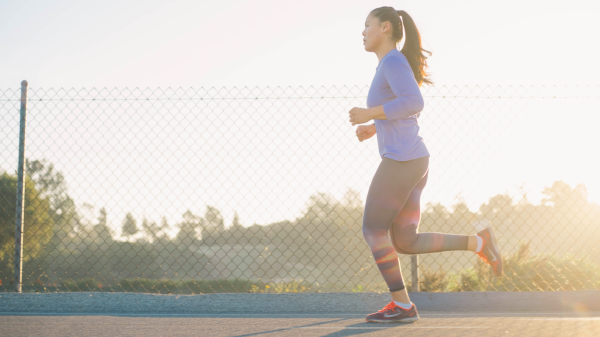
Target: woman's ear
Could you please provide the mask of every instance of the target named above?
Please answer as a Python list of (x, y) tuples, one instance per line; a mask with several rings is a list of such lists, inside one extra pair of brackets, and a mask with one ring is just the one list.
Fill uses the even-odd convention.
[(382, 31), (384, 32), (388, 32), (390, 30), (391, 26), (390, 22), (388, 21), (382, 23)]

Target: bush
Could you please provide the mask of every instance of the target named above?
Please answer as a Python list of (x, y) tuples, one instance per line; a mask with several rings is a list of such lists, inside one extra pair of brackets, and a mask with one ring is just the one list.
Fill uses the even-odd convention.
[(441, 270), (437, 272), (433, 272), (428, 270), (423, 273), (419, 277), (419, 290), (423, 292), (444, 292), (449, 284), (449, 279), (446, 272)]
[[(568, 255), (559, 258), (552, 256), (532, 254), (529, 244), (521, 244), (515, 253), (503, 257), (504, 275), (501, 279), (496, 279), (488, 265), (479, 260), (473, 268), (465, 269), (457, 274), (449, 274), (444, 271), (426, 271), (421, 275), (419, 283), (421, 292), (497, 291), (547, 291), (593, 289), (600, 289), (600, 266), (591, 262), (587, 259)], [(68, 280), (62, 283), (46, 284), (38, 279), (32, 283), (23, 285), (23, 292), (62, 292), (66, 291), (131, 292), (156, 293), (168, 294), (235, 293), (245, 292), (260, 293), (339, 292), (385, 292), (384, 286), (369, 284), (352, 286), (332, 283), (321, 284), (317, 283), (313, 284), (303, 280), (295, 280), (276, 282), (264, 282), (259, 280), (227, 279), (206, 281), (202, 280), (167, 280), (140, 278), (122, 279), (111, 284), (92, 278), (77, 280)], [(12, 291), (12, 285), (0, 283), (0, 291)], [(409, 281), (407, 288), (411, 288)]]
[(571, 255), (566, 255), (560, 258), (552, 256), (532, 254), (529, 243), (522, 243), (516, 252), (503, 258), (504, 276), (498, 280), (492, 273), (491, 268), (479, 259), (473, 268), (460, 272), (451, 283), (448, 291), (549, 291), (595, 289), (600, 289), (600, 266), (591, 262), (585, 258), (578, 258)]

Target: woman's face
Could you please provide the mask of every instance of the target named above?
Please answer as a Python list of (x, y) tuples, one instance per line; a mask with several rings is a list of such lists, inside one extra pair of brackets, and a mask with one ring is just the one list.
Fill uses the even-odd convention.
[(380, 25), (380, 23), (378, 19), (369, 15), (365, 22), (365, 27), (362, 33), (363, 37), (363, 41), (364, 47), (366, 51), (371, 52), (375, 51), (387, 36), (385, 32), (389, 29), (389, 23), (385, 22), (384, 21), (384, 25)]

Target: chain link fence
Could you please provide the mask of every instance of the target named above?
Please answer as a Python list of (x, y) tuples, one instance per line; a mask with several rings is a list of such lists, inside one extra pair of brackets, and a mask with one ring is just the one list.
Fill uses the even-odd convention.
[[(293, 87), (169, 89), (28, 89), (27, 132), (22, 291), (27, 292), (86, 291), (169, 293), (387, 291), (362, 234), (362, 215), (367, 189), (380, 161), (375, 138), (359, 143), (347, 116), (353, 106), (365, 107), (368, 86), (336, 87)], [(489, 223), (495, 227), (504, 258), (505, 276), (497, 280), (472, 252), (450, 252), (421, 255), (418, 262), (419, 275), (412, 275), (411, 256), (399, 256), (407, 285), (418, 278), (420, 291), (547, 291), (600, 288), (600, 182), (596, 150), (599, 141), (600, 86), (435, 86), (421, 88), (427, 104), (419, 119), (422, 135), (431, 153), (430, 176), (422, 198), (421, 232), (433, 231), (472, 235)], [(19, 88), (0, 90), (0, 291), (13, 291), (20, 92)]]

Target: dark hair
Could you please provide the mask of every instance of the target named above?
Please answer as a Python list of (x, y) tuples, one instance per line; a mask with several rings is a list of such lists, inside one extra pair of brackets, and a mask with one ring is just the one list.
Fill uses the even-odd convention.
[(421, 83), (433, 84), (425, 70), (427, 65), (425, 53), (431, 56), (431, 52), (422, 48), (420, 34), (412, 18), (405, 11), (401, 10), (396, 11), (393, 7), (380, 7), (371, 11), (370, 15), (377, 18), (380, 23), (386, 22), (390, 22), (392, 29), (392, 39), (397, 43), (404, 37), (404, 30), (406, 33), (406, 39), (403, 47), (401, 51), (407, 59), (413, 71), (416, 80), (420, 87)]

